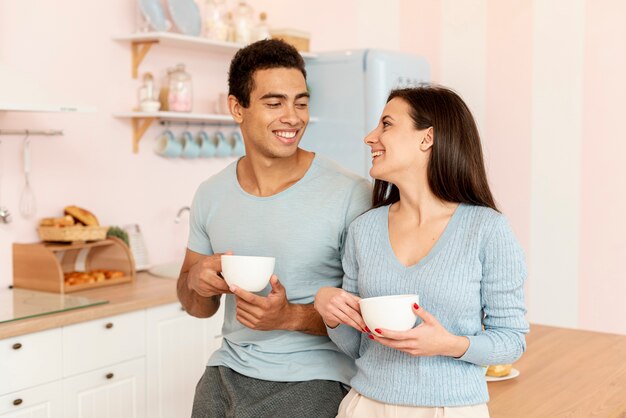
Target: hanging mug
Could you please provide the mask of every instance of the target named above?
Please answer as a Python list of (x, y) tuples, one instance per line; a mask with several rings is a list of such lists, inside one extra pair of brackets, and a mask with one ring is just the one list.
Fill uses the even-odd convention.
[(180, 157), (182, 153), (183, 147), (182, 143), (178, 141), (172, 131), (166, 129), (157, 139), (155, 147), (155, 152), (163, 157), (170, 158), (175, 158)]
[(199, 156), (200, 152), (200, 148), (197, 143), (194, 139), (192, 134), (188, 131), (184, 131), (181, 136), (181, 141), (183, 146), (182, 153), (182, 158), (195, 158)]
[(200, 151), (200, 157), (209, 158), (215, 156), (216, 150), (216, 146), (205, 131), (200, 131), (196, 139), (196, 143), (198, 144)]
[(227, 157), (231, 155), (232, 149), (230, 145), (221, 131), (216, 131), (214, 142), (216, 146), (216, 157)]
[(238, 131), (234, 131), (231, 136), (232, 155), (237, 157), (246, 155), (245, 154), (245, 147), (243, 141), (242, 135)]

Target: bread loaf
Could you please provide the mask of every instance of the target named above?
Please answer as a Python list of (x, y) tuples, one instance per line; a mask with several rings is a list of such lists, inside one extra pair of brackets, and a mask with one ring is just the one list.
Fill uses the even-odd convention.
[(40, 222), (40, 226), (44, 226), (61, 227), (71, 226), (75, 225), (74, 217), (67, 215), (63, 217), (53, 218), (43, 218)]
[(64, 208), (65, 214), (71, 216), (81, 223), (87, 226), (99, 226), (98, 220), (93, 213), (90, 212), (85, 209), (81, 208), (77, 206), (68, 206)]

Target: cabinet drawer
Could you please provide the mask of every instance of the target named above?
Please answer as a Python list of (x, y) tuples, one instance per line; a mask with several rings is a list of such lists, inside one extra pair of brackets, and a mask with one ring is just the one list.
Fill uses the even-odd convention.
[(68, 376), (102, 367), (123, 361), (143, 356), (145, 352), (145, 310), (134, 312), (69, 326), (63, 328), (63, 376)]
[(62, 375), (62, 329), (53, 329), (36, 333), (0, 340), (0, 394), (4, 394), (35, 386), (55, 380), (60, 379)]
[(4, 396), (0, 396), (0, 416), (21, 417), (32, 417), (63, 418), (62, 383), (59, 381), (55, 382), (15, 392)]
[(86, 418), (90, 417), (113, 418), (144, 418), (146, 405), (145, 376), (145, 359), (140, 358), (78, 375), (64, 380), (63, 387), (64, 418)]

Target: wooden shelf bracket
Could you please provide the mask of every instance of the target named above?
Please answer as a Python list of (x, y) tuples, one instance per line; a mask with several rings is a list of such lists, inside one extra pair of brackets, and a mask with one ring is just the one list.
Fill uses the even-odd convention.
[(132, 41), (132, 76), (135, 80), (138, 76), (138, 70), (139, 66), (152, 46), (154, 44), (160, 42), (157, 40), (144, 40), (140, 41)]
[(144, 118), (134, 118), (130, 121), (132, 121), (133, 133), (133, 153), (139, 153), (139, 143), (142, 137), (155, 119), (158, 119), (155, 117), (146, 117)]

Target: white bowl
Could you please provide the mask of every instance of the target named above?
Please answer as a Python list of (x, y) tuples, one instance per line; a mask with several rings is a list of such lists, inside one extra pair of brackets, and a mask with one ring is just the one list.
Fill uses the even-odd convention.
[(407, 331), (415, 326), (416, 316), (412, 309), (414, 303), (419, 304), (419, 295), (410, 294), (408, 295), (400, 295), (384, 296), (360, 299), (360, 308), (363, 320), (373, 334), (380, 335), (373, 330), (377, 329), (385, 329), (397, 331)]
[(140, 104), (140, 107), (141, 111), (146, 112), (155, 112), (159, 110), (160, 108), (160, 102), (158, 101), (145, 101)]
[(257, 292), (263, 290), (268, 284), (274, 270), (275, 262), (275, 257), (269, 257), (247, 256), (227, 255), (221, 255), (222, 275), (229, 286), (233, 285), (250, 292)]

